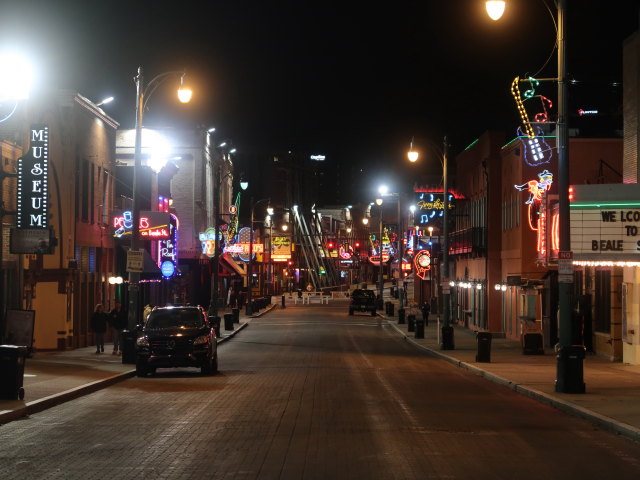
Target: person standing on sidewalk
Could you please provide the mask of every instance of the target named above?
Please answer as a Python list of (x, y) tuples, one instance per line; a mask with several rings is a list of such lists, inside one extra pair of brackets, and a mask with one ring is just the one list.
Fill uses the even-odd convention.
[(426, 302), (422, 305), (421, 309), (425, 327), (428, 326), (428, 319), (430, 312), (430, 306), (428, 302)]
[(122, 308), (122, 304), (117, 300), (114, 307), (109, 314), (109, 322), (112, 328), (113, 344), (113, 350), (112, 354), (117, 355), (122, 354), (122, 345), (121, 341), (122, 335), (122, 331), (127, 325), (128, 317), (127, 319), (127, 314)]
[(102, 304), (97, 304), (91, 319), (91, 328), (95, 334), (96, 354), (103, 353), (104, 351), (104, 335), (106, 331), (108, 316), (104, 311)]

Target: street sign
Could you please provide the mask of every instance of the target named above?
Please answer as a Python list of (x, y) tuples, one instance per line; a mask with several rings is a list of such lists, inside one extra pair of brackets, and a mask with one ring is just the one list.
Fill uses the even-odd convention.
[(144, 261), (143, 260), (143, 250), (139, 249), (135, 250), (129, 249), (127, 252), (127, 259), (126, 272), (133, 272), (142, 273)]
[(573, 283), (573, 274), (574, 270), (573, 263), (573, 251), (558, 251), (558, 281), (561, 283)]

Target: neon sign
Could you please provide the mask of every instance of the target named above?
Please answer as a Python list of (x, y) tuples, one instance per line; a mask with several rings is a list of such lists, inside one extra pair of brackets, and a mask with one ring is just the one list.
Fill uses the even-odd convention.
[[(171, 218), (169, 213), (152, 211), (141, 211), (139, 221), (139, 230), (140, 238), (145, 239), (155, 239), (157, 240), (170, 238), (171, 234), (170, 227)], [(117, 238), (132, 234), (133, 226), (133, 213), (130, 211), (125, 211), (120, 214), (114, 214), (112, 221), (112, 228), (114, 229), (113, 236)]]
[(17, 218), (16, 222), (17, 228), (48, 228), (48, 163), (49, 159), (48, 152), (48, 127), (43, 125), (33, 125), (30, 131), (30, 147), (28, 153), (18, 159), (17, 186)]
[(537, 97), (540, 101), (542, 111), (534, 115), (535, 122), (544, 123), (548, 121), (549, 117), (548, 111), (552, 106), (552, 102), (547, 97), (540, 95), (535, 95), (535, 88), (539, 85), (539, 81), (532, 77), (528, 77), (530, 88), (521, 94), (519, 86), (521, 80), (518, 75), (513, 81), (511, 87), (511, 93), (514, 98), (522, 123), (522, 127), (518, 127), (517, 134), (521, 140), (524, 151), (523, 157), (526, 163), (532, 166), (536, 166), (545, 163), (549, 163), (551, 159), (551, 148), (546, 142), (541, 128), (537, 126), (535, 132), (530, 120), (529, 115), (524, 105), (523, 96), (526, 101)]
[[(424, 192), (419, 194), (416, 204), (419, 210), (419, 224), (426, 224), (434, 219), (443, 217), (445, 205), (443, 192)], [(449, 210), (455, 207), (454, 198), (457, 198), (454, 193), (449, 192), (447, 205)]]
[(420, 278), (424, 280), (428, 271), (431, 269), (431, 256), (428, 250), (421, 250), (415, 255), (414, 260), (414, 264), (416, 268), (416, 275)]
[[(170, 220), (169, 229), (170, 233), (169, 238), (160, 240), (158, 243), (158, 264), (160, 267), (164, 277), (168, 278), (174, 275), (176, 271), (178, 248), (177, 249), (178, 231), (178, 220), (176, 216), (170, 213)], [(169, 265), (170, 263), (173, 268), (172, 269)]]
[(529, 197), (525, 204), (528, 204), (529, 227), (534, 231), (538, 230), (539, 224), (539, 219), (534, 218), (537, 214), (537, 210), (542, 200), (542, 196), (550, 189), (553, 182), (553, 176), (546, 168), (544, 171), (538, 174), (539, 180), (531, 180), (521, 185), (514, 185), (515, 188), (520, 191), (526, 191), (529, 193)]

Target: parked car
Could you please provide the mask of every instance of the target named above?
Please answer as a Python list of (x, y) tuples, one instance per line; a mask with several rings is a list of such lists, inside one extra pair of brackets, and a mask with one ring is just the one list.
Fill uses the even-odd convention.
[(349, 315), (353, 315), (355, 311), (361, 312), (363, 311), (370, 312), (371, 316), (376, 316), (376, 299), (374, 290), (362, 289), (355, 289), (351, 296), (351, 301), (349, 307)]
[(202, 374), (212, 374), (218, 371), (218, 362), (217, 341), (215, 329), (208, 321), (205, 311), (200, 306), (175, 306), (171, 307), (157, 307), (149, 315), (136, 342), (136, 376), (144, 377), (149, 373), (155, 373), (156, 368), (195, 367), (200, 368)]

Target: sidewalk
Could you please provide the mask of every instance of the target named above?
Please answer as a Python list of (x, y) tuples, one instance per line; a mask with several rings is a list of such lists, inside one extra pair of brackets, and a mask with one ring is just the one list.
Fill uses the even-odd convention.
[[(424, 351), (544, 403), (593, 422), (601, 427), (636, 440), (640, 440), (640, 366), (616, 363), (588, 354), (584, 362), (584, 380), (586, 387), (586, 394), (555, 393), (556, 357), (554, 350), (546, 349), (544, 355), (523, 355), (520, 342), (503, 338), (492, 338), (490, 363), (476, 363), (477, 344), (475, 332), (461, 327), (454, 326), (454, 350), (441, 350), (438, 338), (439, 328), (438, 315), (430, 315), (428, 324), (425, 328), (424, 339), (415, 339), (415, 333), (407, 331), (408, 323), (398, 324), (397, 305), (396, 299), (393, 318), (378, 312), (405, 339)], [(414, 310), (417, 320), (423, 316)], [(407, 316), (410, 309), (406, 308)]]
[[(111, 353), (111, 344), (106, 344), (104, 354), (95, 355), (95, 346), (59, 352), (36, 352), (33, 357), (26, 359), (23, 385), (25, 392), (24, 400), (12, 400), (0, 399), (0, 425), (28, 415), (36, 413), (59, 404), (98, 390), (135, 375), (135, 365), (122, 363), (122, 358)], [(276, 305), (271, 305), (248, 318), (242, 310), (239, 323), (234, 323), (234, 330), (225, 331), (222, 324), (218, 344), (226, 341), (248, 325), (249, 318), (258, 317), (271, 310)]]

